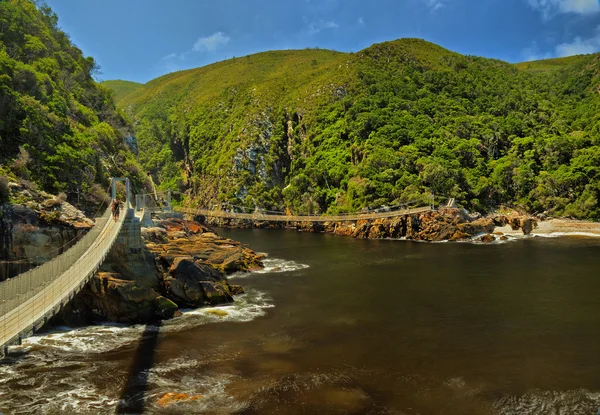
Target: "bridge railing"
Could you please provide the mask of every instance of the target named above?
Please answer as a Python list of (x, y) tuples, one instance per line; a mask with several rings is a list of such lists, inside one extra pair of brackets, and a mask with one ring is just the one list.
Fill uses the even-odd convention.
[(35, 324), (44, 319), (63, 304), (65, 299), (70, 299), (84, 284), (97, 269), (104, 259), (117, 237), (127, 213), (127, 209), (123, 210), (117, 221), (110, 220), (111, 212), (109, 208), (97, 221), (94, 227), (77, 243), (62, 254), (41, 265), (15, 277), (0, 283), (0, 347), (12, 341), (22, 333), (32, 330)]

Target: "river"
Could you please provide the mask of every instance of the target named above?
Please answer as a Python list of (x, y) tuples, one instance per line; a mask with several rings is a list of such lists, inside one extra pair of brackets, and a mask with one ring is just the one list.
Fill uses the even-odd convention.
[[(287, 230), (217, 230), (220, 234), (249, 244), (253, 249), (268, 254), (266, 271), (233, 276), (232, 282), (245, 286), (248, 292), (233, 305), (221, 308), (226, 314), (209, 309), (187, 310), (182, 317), (164, 323), (159, 327), (103, 325), (77, 329), (60, 328), (29, 338), (0, 368), (0, 413), (124, 413), (145, 408), (146, 413), (345, 414), (597, 414), (600, 402), (600, 238), (527, 238), (489, 245), (466, 243), (421, 243), (385, 240), (359, 240), (334, 235), (303, 233)], [(161, 406), (160, 398), (170, 392), (186, 394), (185, 400)]]

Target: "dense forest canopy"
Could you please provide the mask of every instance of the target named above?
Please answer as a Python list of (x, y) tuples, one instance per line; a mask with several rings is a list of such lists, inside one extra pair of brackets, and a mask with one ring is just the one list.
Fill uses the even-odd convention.
[(355, 211), (364, 208), (428, 198), (431, 192), (440, 197), (455, 197), (465, 208), (485, 212), (504, 204), (536, 212), (585, 218), (599, 218), (600, 178), (600, 56), (589, 55), (512, 65), (501, 61), (457, 54), (422, 40), (404, 39), (375, 45), (354, 55), (322, 50), (276, 51), (228, 60), (201, 68), (173, 73), (128, 90), (119, 96), (119, 104), (134, 118), (143, 166), (157, 176), (164, 187), (188, 191), (195, 204), (225, 203), (301, 213)]
[(49, 7), (26, 0), (0, 0), (0, 175), (31, 182), (50, 192), (65, 192), (71, 200), (78, 200), (74, 195), (83, 195), (83, 204), (94, 205), (105, 197), (105, 190), (110, 176), (128, 176), (132, 178), (137, 189), (141, 187), (144, 177), (134, 156), (125, 145), (123, 139), (131, 133), (131, 127), (122, 112), (116, 109), (111, 91), (95, 82), (94, 76), (98, 68), (93, 58), (84, 56), (71, 42), (66, 34), (58, 28), (58, 18)]

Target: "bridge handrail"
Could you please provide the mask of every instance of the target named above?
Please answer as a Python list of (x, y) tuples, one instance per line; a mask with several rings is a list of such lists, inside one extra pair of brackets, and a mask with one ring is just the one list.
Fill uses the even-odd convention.
[(39, 266), (15, 277), (0, 283), (0, 347), (12, 340), (22, 332), (27, 330), (65, 300), (70, 298), (94, 272), (102, 262), (115, 241), (118, 235), (127, 214), (127, 209), (123, 209), (117, 221), (109, 220), (111, 215), (110, 207), (96, 222), (95, 226), (77, 243), (62, 254)]

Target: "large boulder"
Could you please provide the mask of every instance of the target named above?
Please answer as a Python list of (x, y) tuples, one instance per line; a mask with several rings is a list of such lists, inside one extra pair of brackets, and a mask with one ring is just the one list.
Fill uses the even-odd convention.
[(175, 278), (184, 281), (206, 281), (215, 282), (217, 281), (224, 282), (225, 278), (223, 274), (209, 265), (196, 263), (191, 257), (176, 257), (169, 269), (169, 274)]
[(233, 300), (228, 288), (226, 279), (223, 274), (209, 265), (196, 263), (191, 257), (179, 257), (174, 259), (170, 267), (167, 275), (163, 278), (167, 296), (181, 306), (190, 307), (196, 307), (204, 305), (214, 305), (232, 302)]
[(537, 222), (532, 218), (521, 218), (520, 222), (520, 226), (522, 231), (524, 235), (530, 235), (533, 230), (537, 225)]

